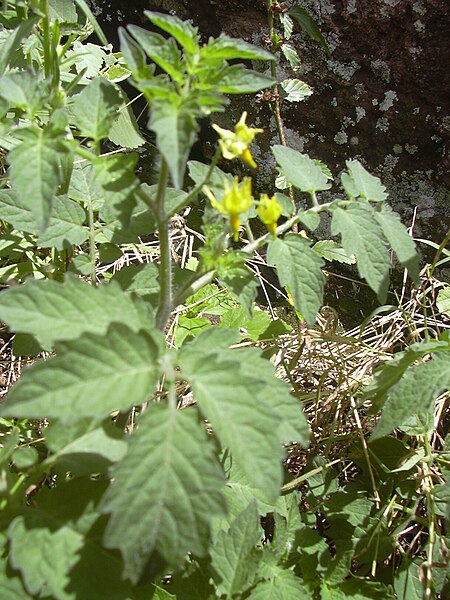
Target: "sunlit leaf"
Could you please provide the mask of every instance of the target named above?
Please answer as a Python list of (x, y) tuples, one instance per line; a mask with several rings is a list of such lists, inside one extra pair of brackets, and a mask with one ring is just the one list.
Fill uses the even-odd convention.
[(302, 191), (311, 193), (312, 192), (329, 189), (328, 176), (324, 173), (322, 169), (315, 161), (305, 154), (301, 154), (295, 150), (280, 145), (276, 145), (271, 149), (288, 182)]
[(156, 551), (169, 565), (176, 566), (182, 562), (186, 553), (190, 551), (199, 556), (206, 554), (210, 522), (213, 516), (223, 514), (226, 508), (221, 489), (225, 482), (205, 433), (199, 425), (194, 411), (189, 409), (178, 411), (161, 404), (153, 404), (141, 418), (137, 430), (130, 439), (127, 455), (114, 472), (115, 481), (102, 502), (102, 510), (111, 514), (105, 536), (106, 546), (120, 549), (124, 559), (126, 573), (134, 583), (138, 580), (152, 552)]
[(310, 248), (310, 243), (302, 237), (294, 234), (289, 234), (283, 239), (270, 240), (267, 256), (268, 263), (276, 266), (278, 276), (282, 285), (288, 286), (294, 300), (295, 307), (310, 325), (314, 323), (317, 313), (321, 306), (323, 299), (324, 279), (321, 269), (323, 262), (319, 255)]

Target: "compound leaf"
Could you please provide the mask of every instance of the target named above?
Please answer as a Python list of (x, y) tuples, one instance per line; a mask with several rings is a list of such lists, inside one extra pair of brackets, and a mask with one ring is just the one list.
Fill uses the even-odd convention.
[(261, 556), (255, 547), (262, 537), (263, 533), (260, 526), (259, 517), (255, 500), (248, 505), (248, 506), (232, 523), (229, 530), (219, 532), (210, 551), (212, 564), (216, 581), (216, 590), (219, 597), (223, 595), (227, 598), (231, 598), (235, 595), (246, 590), (253, 584)]
[(160, 340), (142, 331), (137, 334), (123, 324), (113, 323), (104, 335), (86, 334), (83, 338), (72, 341), (57, 343), (56, 348), (57, 355), (44, 362), (37, 362), (25, 372), (10, 392), (0, 412), (3, 416), (30, 418), (55, 418), (67, 424), (90, 416), (94, 422), (99, 422), (115, 409), (121, 411), (148, 400), (152, 393), (159, 374), (158, 359), (160, 348)]
[(29, 280), (23, 285), (5, 290), (0, 297), (0, 318), (16, 332), (27, 333), (36, 337), (44, 348), (51, 348), (55, 341), (76, 339), (85, 333), (105, 333), (109, 325), (114, 322), (126, 322), (128, 327), (135, 331), (141, 328), (148, 328), (152, 322), (147, 306), (138, 299), (124, 294), (117, 284), (110, 285), (104, 284), (95, 288), (83, 280), (68, 276), (63, 283), (49, 280)]
[(121, 549), (125, 564), (125, 573), (133, 582), (137, 582), (151, 553), (155, 550), (171, 566), (179, 565), (189, 551), (199, 556), (206, 555), (210, 521), (213, 516), (224, 514), (226, 507), (222, 491), (225, 480), (194, 410), (173, 410), (166, 405), (153, 404), (141, 418), (137, 430), (130, 439), (127, 455), (114, 472), (115, 481), (102, 501), (101, 510), (111, 514), (105, 535), (106, 546)]
[(374, 212), (370, 204), (353, 203), (344, 208), (334, 208), (331, 229), (332, 235), (341, 234), (343, 246), (348, 255), (355, 255), (359, 274), (364, 278), (377, 295), (380, 302), (384, 304), (389, 284), (390, 260), (387, 243), (381, 227), (374, 217)]
[(322, 305), (324, 284), (324, 279), (321, 269), (323, 262), (319, 255), (311, 249), (308, 241), (302, 237), (295, 234), (289, 234), (283, 239), (270, 240), (267, 256), (268, 263), (276, 266), (278, 276), (282, 285), (287, 286), (294, 300), (295, 307), (301, 314), (310, 326), (314, 323), (318, 311)]
[(271, 149), (288, 182), (302, 191), (310, 193), (329, 189), (330, 185), (328, 181), (329, 178), (318, 163), (305, 154), (302, 154), (295, 150), (280, 145), (276, 145)]
[[(289, 388), (274, 376), (273, 368), (255, 349), (245, 348), (231, 350), (227, 346), (234, 334), (228, 331), (208, 329), (193, 341), (185, 344), (178, 355), (183, 375), (190, 383), (201, 411), (211, 423), (223, 446), (229, 448), (232, 456), (254, 486), (265, 491), (269, 501), (276, 501), (281, 481), (280, 460), (283, 454), (280, 442), (285, 431), (284, 426), (283, 406), (291, 401), (296, 405), (289, 393)], [(304, 421), (300, 409), (292, 426), (295, 430), (295, 438), (304, 443)]]
[(341, 179), (342, 184), (346, 192), (350, 198), (361, 197), (368, 201), (382, 202), (387, 198), (386, 189), (379, 179), (368, 172), (361, 164), (358, 160), (349, 160), (345, 162), (349, 172), (342, 174)]

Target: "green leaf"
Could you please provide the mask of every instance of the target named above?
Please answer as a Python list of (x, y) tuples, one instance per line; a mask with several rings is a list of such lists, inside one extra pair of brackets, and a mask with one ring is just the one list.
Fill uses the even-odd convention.
[(146, 299), (150, 304), (155, 305), (159, 296), (159, 269), (155, 263), (147, 263), (149, 264), (130, 265), (120, 270), (112, 277), (111, 281), (116, 281), (124, 291), (131, 292)]
[(320, 223), (320, 214), (307, 210), (299, 209), (298, 215), (300, 222), (304, 224), (310, 231), (314, 231), (318, 227)]
[(12, 60), (14, 54), (17, 50), (22, 42), (22, 40), (28, 36), (39, 19), (37, 15), (22, 21), (16, 28), (9, 33), (0, 50), (0, 75), (2, 76)]
[[(59, 422), (53, 422), (46, 430), (46, 442), (49, 449), (56, 453), (51, 456), (50, 460), (56, 464), (58, 468), (71, 473), (71, 477), (88, 476), (101, 473), (108, 476), (110, 467), (121, 460), (125, 455), (127, 446), (125, 441), (117, 438), (118, 429), (111, 426), (109, 432), (105, 427), (101, 427), (86, 431), (78, 435), (76, 430), (73, 439), (65, 440), (61, 443), (61, 431), (66, 435), (67, 427), (62, 428)], [(93, 426), (90, 418), (89, 425)], [(85, 426), (82, 420), (80, 425)]]
[(101, 507), (103, 512), (111, 513), (105, 536), (106, 546), (121, 549), (125, 564), (125, 573), (133, 582), (137, 582), (152, 552), (156, 551), (170, 566), (179, 566), (188, 551), (202, 557), (206, 554), (210, 523), (213, 516), (223, 514), (226, 508), (222, 492), (225, 480), (213, 453), (213, 448), (197, 420), (196, 411), (188, 409), (178, 411), (161, 404), (152, 404), (141, 418), (136, 432), (131, 436), (127, 455), (114, 472), (114, 483), (103, 499)]
[(88, 228), (83, 226), (86, 219), (85, 211), (76, 203), (64, 196), (55, 196), (51, 214), (49, 224), (44, 233), (40, 235), (36, 245), (43, 247), (53, 247), (60, 251), (75, 245), (81, 245), (89, 236)]
[(413, 240), (402, 223), (398, 214), (393, 211), (389, 205), (382, 204), (379, 210), (375, 212), (375, 217), (382, 229), (385, 236), (402, 266), (406, 268), (411, 279), (418, 285), (420, 268), (419, 258)]
[(302, 315), (310, 326), (314, 323), (317, 313), (321, 306), (323, 301), (324, 278), (321, 269), (323, 262), (316, 252), (310, 248), (310, 243), (302, 237), (295, 234), (289, 234), (283, 239), (270, 240), (268, 248), (267, 257), (268, 263), (276, 266), (279, 279), (283, 286), (288, 286), (294, 300), (295, 307)]
[(312, 88), (304, 82), (298, 79), (289, 79), (282, 81), (280, 85), (285, 95), (281, 98), (290, 102), (299, 102), (303, 100), (313, 94)]
[(135, 78), (139, 81), (149, 75), (149, 68), (146, 62), (145, 54), (141, 47), (136, 43), (123, 27), (120, 27), (118, 31), (121, 51), (125, 60), (127, 66), (132, 72)]
[(302, 154), (290, 148), (279, 145), (275, 145), (272, 150), (277, 162), (280, 166), (289, 183), (302, 191), (311, 193), (317, 191), (329, 189), (328, 177), (324, 173), (321, 167), (315, 161), (305, 154)]
[(414, 414), (423, 414), (431, 411), (435, 399), (443, 392), (450, 388), (450, 352), (437, 352), (430, 361), (410, 368), (406, 371), (401, 379), (390, 391), (379, 422), (372, 435), (372, 440), (381, 437), (396, 428), (400, 428)]
[(175, 334), (175, 339), (174, 341), (175, 347), (179, 348), (187, 337), (194, 337), (200, 334), (203, 330), (211, 327), (212, 325), (211, 321), (205, 317), (188, 317), (181, 314), (178, 319)]
[(34, 501), (34, 506), (25, 508), (22, 514), (13, 520), (8, 531), (10, 543), (10, 560), (12, 565), (21, 572), (26, 588), (31, 595), (42, 593), (43, 598), (50, 596), (63, 600), (73, 600), (92, 597), (100, 598), (105, 596), (112, 600), (122, 600), (129, 597), (130, 592), (129, 585), (121, 579), (122, 564), (119, 557), (103, 548), (97, 532), (99, 516), (95, 509), (99, 499), (105, 488), (106, 482), (77, 479), (57, 485), (55, 489), (44, 489)]
[(0, 413), (11, 417), (36, 418), (55, 418), (66, 424), (89, 416), (94, 423), (98, 423), (115, 409), (121, 411), (149, 399), (157, 382), (159, 371), (157, 360), (160, 349), (160, 339), (142, 331), (138, 333), (121, 324), (113, 323), (104, 335), (87, 334), (78, 340), (57, 343), (56, 348), (57, 356), (35, 364), (26, 371), (8, 395), (8, 399), (2, 406)]
[(353, 255), (348, 255), (346, 251), (340, 246), (335, 242), (331, 240), (320, 240), (313, 245), (312, 249), (320, 255), (323, 259), (330, 261), (334, 261), (345, 264), (355, 264), (356, 260)]
[(282, 382), (275, 378), (271, 364), (262, 358), (259, 352), (250, 348), (231, 350), (224, 346), (232, 332), (228, 331), (209, 329), (192, 341), (184, 345), (178, 355), (183, 376), (191, 383), (194, 395), (202, 412), (211, 423), (223, 447), (228, 447), (234, 459), (254, 486), (264, 490), (268, 498), (274, 501), (278, 495), (281, 482), (280, 461), (282, 454), (281, 443), (286, 432), (283, 410), (293, 405), (299, 409), (290, 427), (289, 436), (294, 428), (296, 439), (304, 443), (304, 419), (300, 409), (289, 393), (289, 388)]
[(281, 24), (283, 28), (284, 38), (285, 40), (289, 40), (292, 34), (294, 24), (288, 13), (279, 13), (279, 16)]
[(132, 212), (136, 202), (134, 197), (134, 193), (137, 189), (139, 185), (139, 181), (135, 174), (138, 157), (138, 153), (130, 153), (128, 154), (115, 154), (99, 158), (94, 162), (95, 178), (96, 185), (101, 188), (104, 199), (104, 202), (100, 209), (100, 218), (109, 223), (118, 220), (124, 230), (129, 225)]
[(106, 56), (104, 48), (96, 44), (86, 43), (82, 43), (78, 40), (73, 43), (72, 50), (68, 51), (66, 56), (68, 60), (73, 63), (78, 74), (83, 74), (82, 80), (84, 84), (88, 84), (90, 79), (98, 76), (103, 66)]
[(220, 531), (215, 539), (210, 551), (211, 559), (218, 598), (224, 596), (229, 599), (235, 595), (241, 593), (250, 588), (253, 584), (261, 555), (255, 548), (256, 544), (261, 540), (263, 534), (260, 524), (256, 504), (253, 500), (248, 506), (232, 523), (229, 531)]
[(117, 115), (113, 121), (107, 137), (115, 144), (121, 147), (133, 149), (141, 146), (145, 143), (145, 139), (140, 134), (136, 119), (129, 105), (125, 105), (120, 108)]
[(281, 46), (281, 50), (285, 57), (288, 61), (291, 67), (294, 71), (300, 67), (301, 63), (300, 59), (296, 50), (291, 44), (287, 43), (283, 43)]
[(273, 577), (267, 581), (260, 582), (252, 591), (248, 598), (250, 600), (297, 600), (300, 598), (307, 600), (314, 598), (303, 585), (301, 580), (290, 570), (278, 567)]
[(230, 60), (237, 59), (260, 60), (271, 61), (275, 60), (273, 54), (259, 47), (248, 43), (238, 38), (232, 38), (222, 33), (218, 38), (210, 38), (207, 45), (202, 48), (200, 52), (202, 59), (213, 60)]
[(94, 210), (98, 210), (102, 205), (105, 199), (105, 194), (103, 189), (99, 182), (95, 180), (95, 172), (92, 163), (86, 161), (82, 162), (75, 161), (73, 168), (72, 175), (68, 192), (68, 196), (72, 199), (82, 203), (88, 207), (91, 203)]
[(49, 86), (48, 82), (44, 80), (42, 72), (36, 72), (31, 69), (24, 71), (17, 71), (3, 75), (0, 79), (0, 97), (4, 98), (9, 104), (24, 111), (28, 111), (28, 114), (32, 116), (40, 108), (43, 101), (48, 99), (49, 93)]
[(250, 257), (235, 254), (232, 260), (223, 261), (219, 263), (218, 274), (220, 283), (226, 287), (246, 310), (248, 316), (252, 317), (253, 305), (255, 299), (256, 299), (258, 283), (254, 275), (245, 264), (245, 259)]
[(44, 231), (49, 222), (52, 206), (53, 198), (56, 193), (60, 180), (61, 174), (60, 169), (61, 159), (60, 155), (69, 153), (62, 137), (55, 135), (54, 129), (50, 126), (43, 130), (33, 127), (20, 131), (24, 141), (12, 149), (8, 156), (8, 160), (11, 166), (11, 179), (13, 189), (20, 198), (22, 205), (30, 210), (40, 231)]
[(438, 293), (436, 303), (438, 310), (442, 313), (450, 317), (450, 286), (446, 284)]
[(217, 90), (226, 94), (243, 94), (254, 93), (262, 89), (270, 87), (276, 82), (273, 78), (261, 73), (246, 68), (241, 64), (231, 66), (220, 73), (220, 78), (217, 82)]
[(187, 21), (183, 21), (176, 16), (159, 13), (151, 11), (144, 11), (145, 14), (153, 24), (169, 34), (171, 36), (189, 53), (193, 53), (198, 50), (199, 40), (198, 29), (194, 27)]
[(73, 117), (72, 122), (77, 128), (81, 135), (92, 139), (98, 142), (105, 138), (107, 138), (118, 109), (121, 103), (121, 97), (120, 93), (115, 85), (102, 77), (96, 77), (90, 81), (88, 85), (80, 93), (73, 97), (72, 111)]
[(30, 600), (30, 597), (28, 593), (24, 588), (20, 578), (13, 571), (8, 564), (6, 557), (2, 557), (0, 561), (0, 588), (2, 591), (2, 600)]
[(341, 179), (342, 184), (346, 192), (350, 198), (361, 197), (368, 201), (382, 202), (387, 198), (386, 189), (378, 178), (368, 173), (358, 160), (347, 160), (346, 165), (349, 172), (342, 174)]
[(131, 25), (126, 28), (139, 44), (150, 59), (156, 63), (161, 68), (169, 74), (171, 78), (177, 81), (181, 81), (183, 69), (181, 61), (180, 54), (175, 41), (173, 38), (166, 39), (162, 36), (153, 32), (150, 32), (138, 26)]
[(177, 96), (173, 95), (163, 100), (155, 100), (152, 106), (151, 116), (149, 126), (156, 134), (158, 147), (166, 161), (168, 165), (174, 188), (182, 188), (185, 166), (192, 146), (195, 141), (198, 128), (195, 118), (195, 113), (189, 105), (189, 101), (181, 104)]
[(139, 299), (124, 294), (117, 284), (103, 284), (96, 288), (81, 280), (69, 275), (63, 283), (49, 280), (29, 280), (23, 285), (5, 290), (0, 296), (0, 318), (16, 332), (28, 333), (36, 337), (44, 348), (51, 348), (55, 341), (76, 339), (88, 332), (104, 334), (112, 322), (126, 322), (128, 326), (136, 332), (141, 328), (150, 328), (152, 321), (147, 305)]
[(58, 21), (59, 23), (70, 24), (76, 24), (78, 19), (74, 1), (72, 0), (48, 0), (49, 18), (53, 21)]
[(295, 6), (290, 9), (288, 13), (290, 17), (294, 19), (311, 39), (318, 42), (329, 57), (331, 58), (331, 52), (323, 36), (315, 22), (306, 10), (296, 4)]
[(359, 275), (364, 278), (377, 295), (380, 302), (384, 304), (389, 284), (390, 259), (386, 240), (381, 227), (374, 217), (374, 211), (369, 204), (353, 203), (344, 208), (337, 207), (333, 211), (331, 230), (332, 235), (342, 234), (342, 244), (347, 254), (356, 256)]

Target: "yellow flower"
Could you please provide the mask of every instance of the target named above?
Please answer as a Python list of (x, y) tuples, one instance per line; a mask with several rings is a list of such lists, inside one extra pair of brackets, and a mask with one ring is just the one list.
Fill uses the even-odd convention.
[(234, 234), (235, 241), (238, 241), (238, 233), (240, 225), (240, 214), (245, 212), (252, 206), (251, 178), (245, 178), (240, 184), (237, 176), (235, 177), (231, 188), (226, 180), (225, 183), (225, 190), (221, 201), (218, 201), (209, 188), (205, 185), (203, 189), (208, 197), (213, 207), (223, 214), (228, 215), (231, 227)]
[(263, 132), (263, 129), (253, 128), (249, 128), (246, 124), (247, 112), (244, 111), (239, 121), (235, 126), (235, 132), (224, 129), (214, 124), (213, 127), (220, 136), (219, 144), (223, 157), (228, 160), (238, 157), (255, 169), (256, 165), (249, 148), (256, 134)]
[(278, 220), (282, 212), (282, 208), (274, 196), (269, 198), (267, 194), (261, 194), (257, 209), (257, 214), (260, 219), (266, 226), (269, 232), (275, 235), (275, 231), (276, 229)]

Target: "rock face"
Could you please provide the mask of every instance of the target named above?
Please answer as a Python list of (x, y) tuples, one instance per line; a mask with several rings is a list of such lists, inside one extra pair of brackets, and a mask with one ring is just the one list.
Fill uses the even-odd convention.
[[(304, 102), (282, 106), (288, 145), (324, 161), (336, 174), (344, 167), (346, 159), (357, 158), (373, 173), (381, 177), (388, 189), (391, 203), (409, 226), (416, 212), (415, 235), (440, 241), (450, 225), (450, 183), (448, 150), (450, 126), (450, 72), (448, 68), (450, 3), (444, 0), (290, 0), (288, 6), (298, 4), (310, 12), (319, 26), (332, 52), (329, 59), (319, 46), (296, 28), (292, 40), (302, 60), (302, 67), (294, 74), (283, 57), (278, 61), (277, 71), (281, 78), (298, 77), (314, 87), (315, 93)], [(143, 10), (150, 9), (173, 13), (184, 19), (191, 19), (205, 37), (224, 31), (230, 35), (242, 37), (254, 43), (261, 43), (261, 33), (267, 32), (267, 0), (183, 0), (139, 1), (111, 0), (107, 3), (95, 0), (99, 20), (112, 29), (129, 22), (142, 23)], [(231, 110), (216, 119), (229, 126), (232, 120), (238, 118), (243, 107), (250, 112), (249, 121), (266, 128), (266, 139), (260, 142), (260, 166), (256, 178), (259, 187), (267, 187), (273, 178), (273, 162), (266, 152), (271, 144), (278, 143), (274, 119), (268, 106), (257, 107), (251, 98), (236, 101)]]

